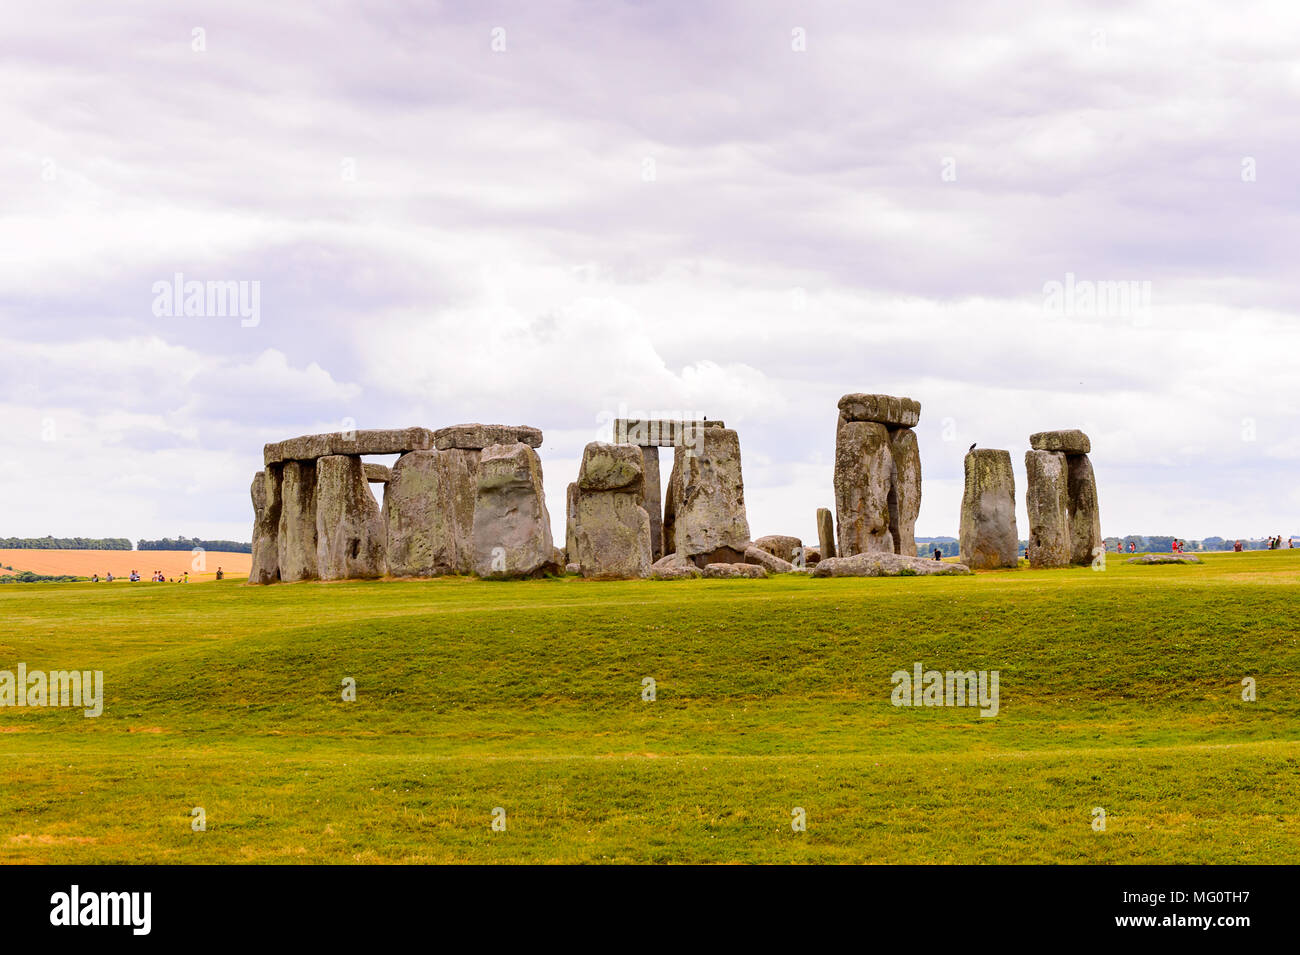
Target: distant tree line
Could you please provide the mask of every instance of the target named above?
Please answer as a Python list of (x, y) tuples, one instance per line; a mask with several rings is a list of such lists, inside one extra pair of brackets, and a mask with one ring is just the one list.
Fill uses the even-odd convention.
[(137, 551), (189, 551), (198, 548), (208, 551), (240, 553), (251, 553), (251, 542), (240, 542), (224, 540), (202, 540), (197, 538), (187, 539), (179, 537), (175, 539), (146, 540), (142, 539), (137, 542)]
[(69, 538), (58, 538), (47, 536), (43, 538), (0, 538), (0, 549), (70, 550), (123, 550), (128, 551), (132, 549), (131, 540), (123, 538), (105, 538), (101, 539), (77, 537)]
[(66, 582), (85, 581), (89, 579), (83, 576), (65, 575), (43, 575), (28, 571), (21, 571), (11, 575), (0, 575), (0, 584), (23, 583)]

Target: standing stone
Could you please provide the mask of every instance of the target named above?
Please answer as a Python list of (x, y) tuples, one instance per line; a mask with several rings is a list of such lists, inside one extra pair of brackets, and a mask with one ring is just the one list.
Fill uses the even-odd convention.
[(642, 506), (646, 510), (650, 523), (651, 545), (652, 558), (657, 561), (664, 555), (663, 534), (663, 521), (661, 499), (661, 481), (659, 451), (659, 446), (646, 446), (641, 448), (644, 480), (644, 493)]
[(386, 572), (386, 535), (384, 521), (379, 506), (369, 488), (361, 458), (353, 455), (330, 455), (317, 460), (317, 560), (319, 577), (324, 580), (337, 580), (382, 577)]
[(640, 447), (593, 441), (585, 447), (576, 488), (573, 560), (578, 562), (583, 577), (601, 579), (634, 578), (648, 576), (652, 563), (650, 517), (642, 505), (644, 498), (643, 456)]
[(1068, 510), (1069, 496), (1067, 459), (1065, 453), (1043, 450), (1026, 451), (1025, 464), (1027, 475), (1026, 500), (1029, 523), (1029, 561), (1032, 568), (1051, 568), (1068, 566), (1071, 561), (1071, 537)]
[(479, 465), (472, 537), (475, 574), (485, 578), (528, 577), (563, 569), (553, 564), (554, 554), (549, 515), (545, 503), (541, 462), (536, 452), (528, 444), (517, 442), (512, 444), (494, 445), (483, 449)]
[(575, 537), (577, 560), (582, 577), (594, 579), (621, 579), (647, 577), (653, 562), (651, 558), (649, 516), (641, 505), (641, 495), (611, 491), (582, 493), (578, 495)]
[(1068, 468), (1069, 523), (1071, 542), (1071, 560), (1073, 564), (1090, 565), (1104, 546), (1101, 534), (1098, 497), (1094, 473), (1090, 460), (1086, 454), (1071, 454), (1067, 456)]
[(910, 428), (897, 428), (890, 433), (890, 444), (894, 465), (895, 478), (893, 500), (890, 506), (891, 518), (891, 535), (894, 541), (894, 552), (901, 555), (916, 557), (915, 524), (919, 514), (921, 498), (921, 466), (918, 442), (914, 431)]
[(392, 476), (386, 488), (383, 511), (387, 530), (387, 552), (389, 571), (393, 576), (422, 577), (472, 573), (474, 564), (472, 540), (480, 452), (472, 449), (416, 451), (403, 455), (392, 468)]
[(961, 512), (960, 539), (961, 562), (972, 569), (1013, 568), (1018, 565), (1018, 540), (1016, 526), (1014, 476), (1009, 452), (1004, 450), (978, 449), (967, 453), (965, 460), (965, 486)]
[(894, 552), (894, 544), (891, 532), (890, 493), (893, 486), (894, 465), (888, 429), (879, 422), (848, 421), (841, 417), (837, 429), (834, 481), (839, 542), (837, 553), (842, 556), (874, 552)]
[(566, 562), (576, 565), (577, 559), (576, 527), (577, 517), (578, 487), (577, 482), (571, 482), (566, 488), (566, 531), (565, 548)]
[(255, 514), (252, 542), (252, 558), (248, 582), (256, 584), (269, 584), (279, 581), (278, 537), (282, 506), (282, 465), (269, 465), (262, 471), (257, 472), (252, 482), (251, 493)]
[(281, 510), (277, 541), (280, 580), (288, 582), (318, 578), (316, 503), (317, 467), (315, 460), (287, 460), (283, 462)]
[(735, 430), (715, 427), (700, 428), (695, 446), (676, 446), (665, 517), (665, 549), (670, 533), (675, 552), (689, 558), (701, 567), (714, 562), (743, 563), (745, 549), (750, 541), (744, 498), (743, 478), (738, 436)]
[(834, 519), (831, 511), (827, 508), (818, 508), (816, 512), (816, 521), (819, 543), (819, 555), (820, 559), (836, 557), (835, 532)]

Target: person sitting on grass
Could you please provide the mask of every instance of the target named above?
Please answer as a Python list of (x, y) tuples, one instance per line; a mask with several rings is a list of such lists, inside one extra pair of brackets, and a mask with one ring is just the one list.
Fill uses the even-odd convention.
[(221, 581), (224, 577), (224, 573), (222, 567), (218, 566), (215, 577), (217, 581)]

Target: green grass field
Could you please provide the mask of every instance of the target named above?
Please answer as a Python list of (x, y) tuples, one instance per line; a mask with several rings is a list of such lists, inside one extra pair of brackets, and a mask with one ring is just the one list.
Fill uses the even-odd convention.
[[(0, 708), (0, 860), (7, 862), (831, 862), (1296, 863), (1300, 854), (1300, 551), (1210, 555), (1203, 566), (1167, 566), (988, 573), (964, 578), (806, 579), (594, 583), (570, 579), (499, 583), (460, 579), (250, 587), (236, 580), (202, 587), (15, 585), (0, 590), (0, 668), (104, 670), (105, 712), (97, 719), (69, 709)], [(928, 668), (1000, 670), (1000, 714), (983, 720), (974, 709), (893, 707), (890, 675), (919, 661)], [(1242, 677), (1257, 678), (1257, 701), (1242, 701)], [(791, 830), (793, 808), (806, 809), (807, 832)], [(204, 807), (207, 831), (191, 830), (192, 808)], [(493, 808), (506, 809), (506, 831), (491, 830)], [(644, 677), (657, 681), (657, 700), (642, 701)], [(345, 677), (356, 679), (356, 702), (341, 699)], [(1106, 831), (1093, 831), (1093, 807), (1106, 810)]]

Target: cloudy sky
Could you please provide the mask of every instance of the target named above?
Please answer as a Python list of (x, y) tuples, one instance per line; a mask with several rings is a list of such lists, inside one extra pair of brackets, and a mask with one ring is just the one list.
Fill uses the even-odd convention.
[[(65, 2), (11, 3), (0, 43), (0, 412), (7, 424), (0, 468), (0, 535), (250, 537), (249, 484), (265, 441), (328, 430), (483, 421), (537, 425), (556, 533), (582, 448), (621, 412), (707, 413), (740, 431), (751, 531), (815, 537), (814, 509), (831, 505), (836, 399), (853, 390), (909, 395), (920, 401), (924, 488), (918, 535), (956, 534), (964, 450), (973, 441), (1013, 453), (1024, 536), (1023, 457), (1031, 431), (1080, 426), (1091, 435), (1105, 534), (1300, 535), (1300, 184), (1300, 9), (1293, 3), (871, 3), (746, 2), (374, 4)], [(156, 299), (181, 274), (184, 281), (237, 282), (259, 295), (253, 315), (169, 315)]]

